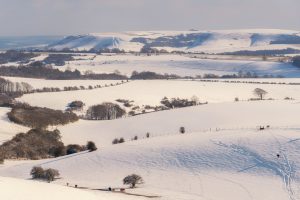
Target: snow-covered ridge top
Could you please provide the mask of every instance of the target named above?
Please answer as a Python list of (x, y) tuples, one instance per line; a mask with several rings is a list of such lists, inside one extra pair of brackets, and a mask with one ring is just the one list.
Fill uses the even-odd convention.
[(300, 49), (300, 31), (272, 29), (243, 29), (241, 30), (224, 30), (202, 31), (190, 30), (192, 31), (139, 31), (112, 33), (93, 33), (84, 35), (72, 36), (68, 36), (61, 40), (48, 46), (51, 49), (61, 50), (65, 48), (76, 50), (89, 50), (93, 49), (97, 50), (107, 48), (118, 48), (127, 51), (140, 51), (144, 46), (171, 51), (205, 52), (225, 52), (245, 50), (274, 50), (290, 48)]

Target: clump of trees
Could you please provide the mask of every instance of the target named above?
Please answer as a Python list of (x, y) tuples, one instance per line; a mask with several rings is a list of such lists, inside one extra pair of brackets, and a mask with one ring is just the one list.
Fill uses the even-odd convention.
[(61, 156), (65, 155), (64, 145), (61, 140), (60, 132), (57, 130), (51, 131), (39, 129), (33, 129), (25, 133), (20, 133), (15, 136), (9, 141), (3, 143), (0, 147), (0, 154), (4, 155), (4, 159), (32, 159), (32, 160), (48, 158)]
[(58, 110), (54, 110), (47, 108), (35, 107), (29, 106), (31, 105), (25, 104), (20, 103), (13, 106), (11, 112), (8, 113), (8, 118), (12, 121), (18, 124), (19, 124), (33, 128), (45, 128), (51, 125), (64, 125), (73, 122), (77, 121), (79, 119), (76, 114), (75, 114), (71, 112), (65, 112)]
[(268, 92), (260, 88), (256, 88), (253, 92), (255, 96), (256, 96), (261, 100), (263, 100), (265, 96), (266, 96)]
[(86, 118), (90, 120), (111, 120), (123, 117), (126, 113), (127, 112), (123, 109), (117, 104), (106, 102), (108, 103), (103, 103), (98, 105), (90, 106), (86, 113)]
[(32, 177), (32, 179), (37, 179), (44, 180), (50, 182), (56, 180), (54, 179), (60, 176), (60, 175), (58, 170), (50, 168), (48, 169), (43, 169), (43, 168), (39, 166), (34, 166), (36, 167), (33, 167), (30, 173), (30, 174)]
[(131, 77), (131, 79), (138, 80), (143, 80), (160, 79), (176, 79), (181, 78), (177, 75), (171, 74), (163, 74), (165, 75), (159, 74), (154, 72), (146, 71), (141, 72), (133, 71)]
[(32, 129), (26, 133), (20, 133), (15, 136), (10, 140), (3, 143), (0, 147), (0, 164), (1, 162), (1, 158), (6, 159), (29, 159), (33, 160), (49, 158), (58, 157), (72, 154), (77, 153), (88, 150), (90, 152), (97, 150), (96, 144), (92, 141), (88, 141), (87, 144), (82, 146), (77, 144), (72, 144), (65, 146), (61, 140), (61, 136), (59, 130), (50, 131), (41, 129)]
[(161, 104), (162, 104), (168, 108), (171, 109), (176, 108), (180, 108), (185, 107), (194, 106), (199, 104), (199, 101), (197, 97), (192, 97), (191, 100), (187, 99), (183, 99), (177, 98), (167, 99), (169, 98), (165, 97), (161, 100)]
[(136, 174), (134, 174), (126, 176), (123, 180), (123, 184), (126, 185), (130, 185), (131, 188), (135, 188), (137, 184), (143, 184), (144, 182), (141, 176), (140, 176)]

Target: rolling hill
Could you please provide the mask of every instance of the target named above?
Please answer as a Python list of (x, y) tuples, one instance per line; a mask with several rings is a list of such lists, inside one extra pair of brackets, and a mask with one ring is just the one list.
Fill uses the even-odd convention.
[(111, 49), (116, 48), (128, 51), (140, 51), (143, 47), (147, 47), (172, 51), (198, 52), (217, 53), (238, 51), (245, 50), (266, 50), (285, 49), (289, 48), (300, 49), (300, 32), (296, 31), (265, 29), (260, 30), (253, 29), (251, 30), (235, 30), (213, 31), (158, 31), (136, 32), (110, 33), (94, 33), (83, 35), (73, 36), (69, 36), (57, 42), (51, 44), (46, 48), (50, 49), (61, 50), (66, 48), (74, 50), (89, 50), (93, 49), (97, 50), (107, 48)]

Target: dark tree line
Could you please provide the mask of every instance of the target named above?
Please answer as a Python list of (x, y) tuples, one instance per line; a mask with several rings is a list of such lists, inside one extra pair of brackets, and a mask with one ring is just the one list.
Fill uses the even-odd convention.
[(67, 80), (84, 79), (105, 80), (122, 80), (127, 79), (127, 77), (123, 75), (113, 73), (107, 74), (81, 74), (80, 70), (69, 71), (71, 70), (60, 71), (59, 69), (55, 69), (50, 66), (45, 65), (43, 62), (37, 61), (25, 66), (20, 66), (16, 67), (12, 66), (4, 67), (2, 66), (0, 69), (0, 75), (3, 76), (14, 76), (18, 77), (35, 78), (39, 78), (57, 80)]

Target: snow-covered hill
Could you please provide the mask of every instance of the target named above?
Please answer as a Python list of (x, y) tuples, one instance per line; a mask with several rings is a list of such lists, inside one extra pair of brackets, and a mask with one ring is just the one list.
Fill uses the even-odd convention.
[[(52, 192), (59, 200), (61, 195), (66, 197), (62, 199), (71, 199), (73, 194), (82, 199), (122, 199), (135, 200), (150, 199), (142, 196), (155, 196), (162, 200), (204, 200), (208, 199), (217, 200), (223, 199), (268, 200), (299, 200), (300, 166), (299, 124), (298, 116), (300, 111), (299, 102), (299, 86), (279, 84), (211, 83), (192, 81), (167, 81), (134, 81), (124, 85), (87, 91), (51, 93), (43, 93), (39, 96), (25, 95), (22, 99), (34, 105), (63, 108), (67, 102), (74, 98), (86, 98), (87, 104), (123, 98), (134, 99), (138, 104), (153, 103), (158, 103), (162, 95), (188, 97), (195, 94), (204, 99), (214, 102), (207, 105), (165, 111), (109, 121), (81, 121), (57, 128), (61, 130), (63, 142), (67, 144), (74, 143), (84, 144), (90, 139), (97, 144), (98, 150), (94, 152), (85, 152), (57, 158), (33, 161), (5, 161), (4, 165), (0, 165), (0, 176), (27, 179), (31, 178), (29, 172), (33, 166), (39, 166), (58, 169), (62, 177), (52, 184), (66, 185), (67, 182), (72, 186), (87, 187), (85, 191), (50, 184), (5, 178), (0, 178), (0, 187), (10, 190), (4, 193), (8, 199), (19, 200), (21, 195), (34, 195), (29, 200), (36, 200), (41, 199), (41, 193)], [(123, 177), (133, 173), (141, 175), (146, 183), (135, 189), (125, 189), (132, 195), (99, 191), (111, 187), (127, 187), (122, 184)], [(272, 97), (277, 100), (233, 102), (234, 97), (238, 97), (242, 100), (252, 96), (252, 90), (257, 87), (261, 87), (269, 92), (267, 97)], [(298, 82), (298, 79), (256, 79), (252, 81)], [(124, 137), (126, 143), (111, 145), (112, 139)], [(180, 134), (178, 130), (182, 125), (186, 128), (186, 134)], [(293, 97), (297, 100), (282, 100), (285, 96)], [(259, 126), (271, 126), (265, 130), (259, 131)], [(13, 187), (20, 187), (17, 193), (11, 192)], [(139, 136), (137, 141), (130, 140), (135, 136)], [(39, 192), (26, 193), (32, 189)], [(149, 138), (145, 137), (147, 132), (151, 133)]]
[(258, 30), (254, 29), (250, 30), (237, 30), (215, 31), (158, 31), (136, 32), (110, 33), (94, 33), (85, 35), (69, 36), (57, 42), (50, 44), (47, 48), (52, 49), (61, 50), (65, 48), (76, 50), (85, 50), (109, 48), (115, 48), (122, 49), (126, 51), (140, 51), (144, 46), (171, 51), (175, 50), (190, 52), (228, 52), (244, 50), (256, 50), (279, 49), (293, 48), (300, 49), (300, 31), (294, 31), (284, 30), (264, 29)]
[[(252, 95), (255, 88), (262, 88), (268, 92), (267, 98), (273, 98), (277, 100), (282, 100), (287, 97), (291, 97), (295, 99), (300, 99), (300, 85), (278, 84), (257, 84), (235, 83), (213, 82), (192, 81), (178, 80), (146, 80), (144, 81), (132, 81), (128, 83), (114, 87), (105, 87), (93, 90), (71, 91), (65, 91), (57, 93), (40, 93), (26, 94), (16, 100), (28, 103), (34, 106), (46, 107), (56, 109), (64, 110), (69, 103), (76, 100), (79, 100), (85, 103), (85, 110), (90, 106), (106, 102), (112, 102), (117, 103), (116, 99), (124, 99), (134, 101), (133, 105), (142, 107), (144, 105), (156, 106), (160, 105), (160, 101), (165, 97), (172, 98), (185, 98), (189, 99), (194, 96), (197, 96), (201, 102), (216, 103), (233, 102), (236, 97), (241, 101), (245, 101), (256, 96)], [(271, 83), (269, 82), (283, 82), (287, 83), (295, 81), (299, 83), (300, 79), (255, 79), (254, 81)]]

